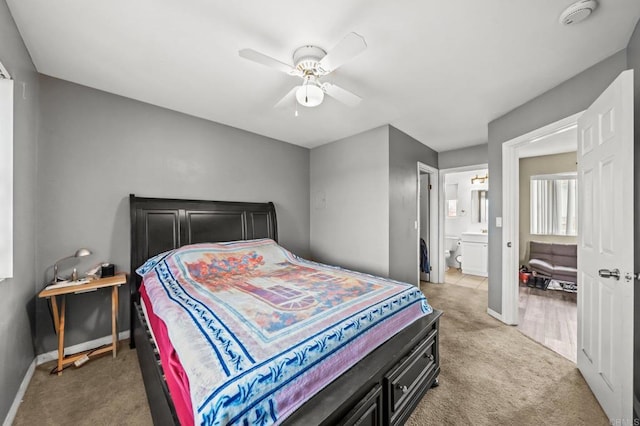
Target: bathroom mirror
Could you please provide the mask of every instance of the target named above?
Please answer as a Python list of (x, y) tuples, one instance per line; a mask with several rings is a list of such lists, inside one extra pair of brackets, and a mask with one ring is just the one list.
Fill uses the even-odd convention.
[(488, 213), (488, 190), (471, 190), (471, 209), (472, 215), (471, 219), (472, 223), (487, 223)]

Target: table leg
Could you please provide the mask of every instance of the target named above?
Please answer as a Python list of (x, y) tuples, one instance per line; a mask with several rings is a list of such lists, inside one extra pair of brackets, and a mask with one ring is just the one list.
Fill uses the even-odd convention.
[(59, 315), (57, 303), (57, 297), (53, 295), (50, 299), (50, 300), (52, 307), (54, 326), (56, 334), (59, 334)]
[(113, 286), (112, 293), (112, 350), (113, 358), (117, 357), (116, 356), (116, 350), (118, 334), (117, 329), (118, 302), (118, 286)]
[[(64, 350), (64, 336), (65, 322), (66, 300), (66, 296), (63, 295), (62, 298), (60, 311), (60, 315), (58, 323), (58, 358), (57, 375), (60, 376), (63, 370)], [(54, 314), (57, 319), (57, 316), (54, 308)]]

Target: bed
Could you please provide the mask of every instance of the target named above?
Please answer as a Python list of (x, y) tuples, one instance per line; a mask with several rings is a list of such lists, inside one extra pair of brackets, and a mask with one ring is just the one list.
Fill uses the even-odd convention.
[[(426, 391), (436, 385), (439, 372), (438, 332), (440, 312), (434, 310), (417, 317), (398, 333), (389, 338), (337, 377), (329, 377), (311, 397), (305, 395), (306, 401), (283, 417), (276, 416), (269, 408), (268, 400), (260, 400), (266, 415), (254, 419), (257, 423), (312, 424), (403, 424)], [(237, 249), (238, 245), (275, 253), (277, 265), (292, 264), (309, 269), (317, 268), (313, 263), (298, 258), (277, 245), (277, 225), (275, 208), (272, 203), (252, 203), (142, 198), (130, 195), (131, 226), (131, 271), (144, 265), (155, 269), (154, 256), (169, 252), (178, 257), (178, 253), (187, 259), (182, 265), (192, 265), (205, 248), (209, 257), (211, 251)], [(145, 291), (140, 274), (130, 273), (131, 302), (131, 347), (136, 347), (154, 424), (179, 424), (180, 403), (174, 404), (170, 390), (172, 373), (161, 363), (156, 340), (150, 322), (156, 321), (144, 306), (141, 296)], [(230, 418), (196, 417), (198, 423), (226, 424)], [(335, 272), (351, 274), (354, 279), (371, 280), (375, 283), (376, 278), (346, 271)], [(315, 264), (324, 273), (332, 274), (331, 267)], [(314, 303), (302, 297), (296, 297), (296, 303)], [(242, 424), (247, 418), (236, 417), (231, 419)], [(282, 277), (292, 275), (288, 269), (285, 275), (279, 270)], [(413, 306), (421, 306), (416, 298)], [(274, 303), (280, 299), (269, 299)], [(244, 289), (245, 294), (252, 289)]]

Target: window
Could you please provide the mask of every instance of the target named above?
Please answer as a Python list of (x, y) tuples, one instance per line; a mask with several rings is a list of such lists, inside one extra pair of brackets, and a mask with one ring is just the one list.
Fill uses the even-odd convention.
[(457, 213), (458, 183), (454, 184), (446, 184), (445, 189), (445, 197), (446, 201), (447, 217), (457, 217)]
[(13, 276), (13, 160), (13, 82), (4, 68), (0, 63), (0, 280)]
[(576, 211), (577, 183), (576, 173), (565, 173), (561, 174), (531, 176), (531, 190), (530, 198), (531, 204), (530, 233), (538, 235), (556, 235), (573, 236), (577, 235)]

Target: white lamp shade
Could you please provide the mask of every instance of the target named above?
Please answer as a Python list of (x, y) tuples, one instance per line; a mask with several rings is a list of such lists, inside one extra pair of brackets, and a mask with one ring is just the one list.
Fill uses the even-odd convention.
[(91, 251), (85, 248), (80, 248), (82, 249), (78, 249), (74, 255), (74, 257), (83, 257), (88, 256), (92, 254)]
[(306, 107), (313, 107), (317, 106), (321, 104), (324, 98), (324, 91), (317, 85), (313, 82), (305, 82), (304, 86), (300, 86), (296, 92), (296, 98), (298, 103)]

